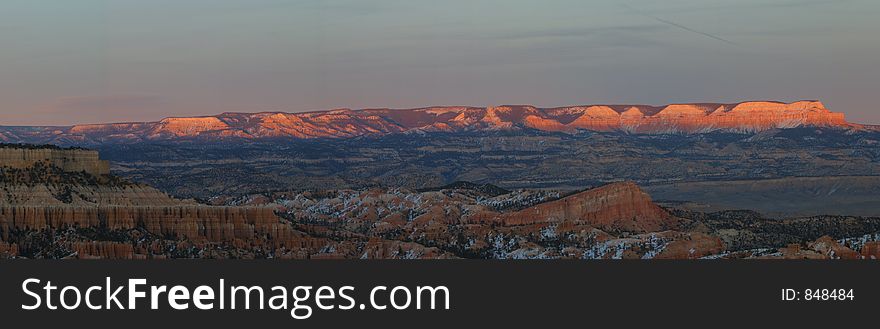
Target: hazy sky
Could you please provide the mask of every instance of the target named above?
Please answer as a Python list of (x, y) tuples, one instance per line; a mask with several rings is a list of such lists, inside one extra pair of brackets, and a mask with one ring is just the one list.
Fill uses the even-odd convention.
[(834, 111), (845, 112), (852, 121), (880, 124), (880, 1), (764, 0), (709, 1), (705, 0), (623, 1), (377, 1), (161, 0), (139, 1), (114, 0), (0, 1), (0, 125), (53, 124), (156, 120), (166, 116), (202, 115), (233, 111), (298, 111), (335, 108), (391, 107), (400, 108), (434, 105), (471, 105), (530, 104), (541, 106), (605, 103), (731, 102), (756, 99), (779, 100), (820, 99)]

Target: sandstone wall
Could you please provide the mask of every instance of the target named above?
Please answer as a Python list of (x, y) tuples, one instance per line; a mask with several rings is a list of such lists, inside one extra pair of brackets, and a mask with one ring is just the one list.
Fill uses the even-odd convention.
[[(0, 206), (55, 206), (67, 204), (84, 206), (97, 205), (132, 206), (159, 206), (192, 205), (196, 202), (189, 200), (177, 200), (160, 191), (148, 186), (135, 184), (119, 186), (98, 185), (94, 186), (65, 184), (61, 185), (32, 185), (0, 183)], [(68, 200), (62, 200), (64, 193), (68, 194)]]
[(566, 197), (558, 200), (545, 203), (519, 211), (497, 215), (490, 213), (485, 213), (473, 216), (470, 220), (478, 222), (496, 222), (506, 225), (525, 225), (539, 223), (549, 223), (570, 222), (589, 225), (605, 230), (622, 230), (636, 232), (652, 232), (671, 228), (677, 224), (678, 220), (652, 202), (651, 198), (635, 184), (627, 182), (611, 184)]
[(12, 229), (44, 230), (52, 228), (56, 229), (66, 226), (91, 227), (102, 227), (112, 230), (123, 230), (141, 227), (152, 233), (180, 237), (199, 242), (231, 242), (238, 246), (244, 247), (256, 243), (264, 243), (268, 235), (272, 237), (271, 242), (279, 246), (284, 245), (299, 235), (291, 229), (289, 225), (281, 223), (271, 208), (263, 207), (164, 206), (94, 206), (90, 207), (74, 206), (0, 206), (0, 229), (3, 233), (3, 240), (8, 239), (7, 234)]
[(83, 144), (101, 144), (108, 141), (129, 142), (197, 137), (212, 140), (228, 138), (269, 138), (288, 137), (298, 139), (321, 138), (348, 138), (366, 135), (382, 135), (412, 131), (441, 131), (452, 132), (490, 130), (507, 130), (527, 127), (547, 131), (573, 132), (582, 129), (600, 131), (620, 131), (650, 134), (681, 133), (702, 133), (714, 131), (753, 133), (770, 129), (806, 126), (851, 128), (869, 128), (861, 125), (848, 123), (842, 113), (831, 112), (819, 101), (801, 101), (790, 103), (757, 101), (732, 104), (673, 104), (665, 106), (621, 105), (592, 105), (550, 108), (537, 108), (532, 106), (442, 107), (396, 110), (385, 109), (324, 111), (303, 113), (227, 113), (207, 117), (167, 118), (157, 122), (80, 125), (68, 127), (29, 127), (25, 130), (0, 127), (0, 140), (35, 143), (72, 142)]
[(126, 240), (103, 240), (57, 241), (53, 243), (72, 252), (61, 257), (87, 259), (160, 259), (169, 257), (167, 243), (176, 244), (175, 249), (184, 250), (191, 249), (202, 250), (196, 257), (215, 258), (246, 257), (248, 251), (271, 252), (278, 259), (331, 258), (446, 258), (453, 256), (434, 248), (430, 248), (414, 243), (376, 239), (372, 239), (365, 245), (352, 241), (334, 241), (326, 238), (313, 236), (297, 230), (277, 217), (271, 207), (167, 206), (100, 206), (88, 207), (64, 205), (43, 207), (25, 206), (0, 206), (0, 259), (18, 256), (20, 250), (34, 247), (27, 244), (22, 246), (10, 241), (11, 236), (22, 232), (35, 233), (49, 231), (62, 232), (71, 227), (89, 228), (99, 232), (116, 232), (114, 234), (133, 229), (144, 230), (163, 239), (143, 242), (136, 238), (137, 233)]
[(63, 170), (69, 172), (76, 172), (83, 171), (96, 176), (109, 175), (109, 162), (104, 160), (100, 160), (98, 152), (93, 150), (42, 149), (12, 148), (0, 148), (0, 166), (23, 169), (34, 166), (38, 162), (46, 162)]

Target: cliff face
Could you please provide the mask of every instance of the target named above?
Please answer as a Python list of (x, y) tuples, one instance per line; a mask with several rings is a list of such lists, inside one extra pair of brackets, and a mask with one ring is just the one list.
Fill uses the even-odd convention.
[(19, 169), (28, 168), (33, 166), (39, 162), (43, 162), (51, 166), (59, 168), (66, 172), (78, 172), (83, 171), (88, 174), (96, 176), (109, 175), (109, 162), (104, 160), (99, 160), (98, 151), (75, 149), (33, 148), (10, 148), (4, 147), (0, 149), (0, 166)]
[(619, 230), (635, 232), (653, 232), (672, 228), (677, 220), (651, 201), (650, 197), (636, 185), (632, 183), (615, 183), (569, 196), (558, 200), (540, 204), (523, 210), (511, 213), (506, 213), (493, 219), (501, 222), (505, 225), (523, 225), (539, 223), (570, 222), (585, 224), (605, 230)]
[[(303, 249), (310, 243), (307, 237), (282, 224), (272, 209), (249, 207), (210, 207), (197, 205), (190, 201), (176, 200), (153, 188), (108, 178), (98, 179), (95, 175), (108, 175), (107, 162), (99, 159), (97, 151), (79, 150), (4, 148), (0, 150), (0, 167), (5, 168), (0, 183), (0, 240), (6, 244), (0, 251), (12, 257), (21, 252), (48, 247), (38, 246), (26, 236), (36, 234), (56, 237), (55, 230), (94, 230), (122, 235), (133, 230), (140, 230), (148, 234), (185, 242), (196, 248), (204, 248), (210, 245), (222, 245), (236, 248)], [(64, 249), (80, 258), (141, 258), (154, 254), (135, 241), (121, 242), (117, 238), (107, 240), (61, 241), (49, 246)]]
[(749, 102), (733, 105), (717, 105), (704, 106), (692, 105), (670, 106), (660, 111), (657, 115), (651, 116), (630, 124), (638, 132), (658, 132), (667, 129), (691, 133), (712, 131), (719, 130), (737, 132), (758, 132), (776, 128), (790, 128), (802, 126), (831, 127), (848, 127), (843, 114), (830, 112), (819, 102), (802, 101), (789, 104), (785, 104), (769, 102)]
[[(271, 242), (271, 247), (301, 247), (301, 243), (295, 239), (302, 236), (295, 234), (289, 227), (283, 226), (270, 208), (185, 206), (108, 206), (88, 207), (66, 206), (0, 206), (0, 231), (4, 233), (3, 239), (9, 239), (9, 231), (16, 229), (43, 230), (66, 227), (98, 227), (109, 230), (127, 230), (142, 228), (154, 234), (179, 237), (200, 245), (211, 242), (225, 242), (241, 247), (260, 245)], [(265, 236), (272, 236), (271, 241), (266, 240)]]
[(96, 258), (122, 259), (173, 258), (280, 258), (284, 259), (365, 258), (448, 258), (453, 256), (436, 248), (413, 243), (375, 239), (367, 243), (355, 239), (340, 241), (310, 235), (296, 229), (289, 223), (279, 218), (270, 207), (230, 207), (189, 205), (167, 206), (59, 206), (0, 206), (0, 257), (71, 258), (91, 259)]
[(62, 149), (46, 147), (1, 147), (0, 152), (0, 206), (21, 206), (40, 207), (66, 205), (79, 206), (149, 206), (190, 205), (194, 202), (177, 200), (149, 186), (131, 183), (110, 175), (108, 161), (100, 159), (97, 151), (80, 149)]
[(413, 131), (430, 132), (450, 132), (521, 129), (526, 128), (548, 131), (573, 132), (579, 129), (598, 131), (620, 131), (649, 134), (682, 133), (692, 134), (719, 131), (754, 133), (776, 128), (789, 128), (803, 126), (857, 128), (864, 126), (847, 123), (843, 114), (829, 111), (820, 101), (804, 101), (785, 103), (760, 101), (731, 104), (675, 104), (658, 107), (639, 105), (595, 105), (552, 108), (538, 108), (530, 106), (464, 107), (437, 107), (397, 110), (386, 109), (340, 110), (300, 113), (265, 112), (261, 113), (224, 113), (216, 116), (169, 118), (156, 122), (80, 125), (69, 127), (0, 127), (0, 140), (12, 142), (89, 144), (189, 138), (221, 139), (232, 138), (254, 139), (261, 138), (346, 138), (368, 135), (383, 135)]
[(34, 207), (67, 205), (84, 206), (158, 206), (195, 204), (191, 201), (175, 200), (166, 194), (148, 186), (134, 184), (117, 186), (107, 185), (95, 185), (91, 186), (85, 185), (63, 184), (29, 185), (0, 183), (0, 205), (34, 206)]

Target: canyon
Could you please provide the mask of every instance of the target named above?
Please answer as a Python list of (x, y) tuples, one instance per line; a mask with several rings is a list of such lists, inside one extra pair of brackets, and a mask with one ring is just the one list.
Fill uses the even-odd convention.
[(591, 105), (545, 108), (523, 105), (490, 106), (486, 107), (450, 106), (409, 109), (368, 109), (356, 110), (344, 109), (297, 113), (273, 112), (247, 113), (224, 113), (212, 116), (166, 118), (156, 122), (93, 124), (53, 127), (24, 127), (0, 126), (0, 142), (70, 145), (91, 145), (187, 139), (207, 140), (348, 138), (406, 133), (461, 132), (535, 129), (540, 131), (573, 133), (581, 130), (643, 134), (688, 134), (716, 132), (756, 133), (773, 129), (801, 127), (835, 127), (843, 129), (877, 129), (873, 127), (846, 122), (844, 114), (829, 111), (820, 101), (800, 101), (789, 103), (762, 101), (750, 101), (732, 104), (700, 103), (659, 106), (633, 105)]
[[(671, 217), (657, 206), (634, 184), (619, 184), (575, 194), (528, 210), (500, 213), (489, 207), (461, 203), (458, 198), (435, 192), (424, 192), (424, 198), (411, 199), (370, 191), (360, 201), (371, 208), (344, 215), (347, 228), (329, 229), (313, 223), (318, 219), (298, 220), (284, 219), (293, 211), (268, 204), (207, 205), (173, 198), (147, 185), (132, 183), (106, 173), (64, 170), (51, 156), (0, 157), (0, 172), (0, 254), (7, 258), (88, 258), (137, 259), (178, 257), (221, 258), (438, 258), (460, 257), (439, 241), (459, 236), (446, 231), (453, 225), (467, 228), (473, 239), (488, 239), (495, 233), (494, 226), (515, 227), (569, 223), (577, 227), (598, 227), (615, 230), (626, 229), (644, 232), (675, 224)], [(99, 160), (95, 151), (50, 147), (22, 147), (3, 145), (8, 154), (64, 154), (85, 164)], [(551, 216), (541, 221), (528, 220), (533, 217), (523, 211), (545, 211)], [(366, 223), (371, 232), (360, 232), (352, 226), (357, 222)], [(389, 231), (409, 231), (409, 237), (388, 235)], [(71, 156), (80, 153), (93, 156)], [(425, 241), (427, 235), (435, 237)]]
[[(842, 113), (831, 112), (819, 101), (778, 102), (752, 101), (731, 104), (709, 103), (674, 104), (663, 106), (625, 105), (593, 105), (550, 108), (527, 106), (437, 107), (397, 110), (384, 109), (340, 110), (297, 113), (270, 112), (252, 113), (231, 113), (202, 117), (168, 118), (155, 122), (79, 125), (64, 127), (0, 127), (0, 139), (12, 143), (47, 143), (63, 146), (88, 147), (99, 150), (115, 174), (128, 180), (148, 184), (179, 198), (207, 199), (214, 196), (291, 189), (314, 190), (383, 187), (426, 188), (461, 181), (496, 185), (506, 189), (529, 188), (577, 189), (630, 180), (655, 194), (666, 205), (685, 205), (711, 211), (749, 209), (780, 216), (833, 214), (880, 216), (880, 210), (871, 204), (880, 191), (862, 183), (880, 177), (880, 131), (877, 127), (847, 122)], [(812, 180), (800, 190), (784, 181), (795, 179)], [(794, 190), (824, 191), (826, 198), (797, 194)], [(769, 188), (749, 194), (750, 181)], [(851, 177), (856, 184), (839, 184), (841, 177)], [(699, 188), (710, 188), (717, 186), (712, 193), (701, 193)], [(760, 194), (762, 199), (737, 197)]]
[[(706, 213), (660, 206), (634, 182), (619, 182), (578, 190), (526, 189), (509, 190), (492, 185), (461, 182), (434, 188), (411, 189), (399, 187), (266, 192), (215, 196), (204, 200), (177, 199), (147, 185), (132, 182), (114, 175), (64, 170), (45, 157), (32, 157), (29, 164), (16, 157), (12, 167), (0, 163), (0, 258), (160, 259), (169, 258), (265, 258), (288, 259), (381, 258), (608, 259), (786, 258), (837, 258), (874, 259), (880, 249), (880, 218), (820, 216), (779, 221), (748, 212)], [(93, 152), (85, 150), (35, 146), (3, 145), (4, 149), (49, 149), (62, 151)], [(84, 163), (97, 158), (80, 157)]]
[(849, 122), (817, 101), (766, 102), (672, 104), (667, 106), (601, 105), (543, 108), (529, 106), (435, 107), (404, 110), (374, 109), (287, 113), (228, 113), (203, 117), (168, 118), (155, 122), (101, 124), (60, 127), (0, 127), (0, 141), (17, 144), (0, 144), (0, 258), (275, 258), (286, 259), (367, 258), (619, 259), (688, 258), (877, 258), (880, 216), (878, 181), (880, 174), (880, 128)]
[(219, 195), (235, 195), (268, 191), (358, 189), (377, 187), (419, 189), (446, 185), (458, 181), (495, 185), (505, 189), (542, 189), (575, 190), (623, 181), (635, 182), (664, 204), (708, 211), (751, 209), (775, 216), (844, 215), (880, 216), (880, 210), (873, 201), (880, 199), (880, 191), (875, 183), (880, 174), (880, 132), (800, 127), (770, 130), (754, 134), (739, 134), (718, 132), (688, 135), (654, 135), (613, 132), (589, 132), (567, 133), (534, 131), (508, 131), (393, 135), (345, 139), (277, 140), (238, 142), (160, 142), (100, 145), (96, 148), (110, 161), (114, 173), (129, 180), (146, 183), (181, 198), (207, 199)]
[(274, 207), (279, 215), (309, 234), (343, 239), (358, 235), (409, 241), (438, 248), (466, 258), (521, 259), (630, 259), (765, 258), (877, 259), (876, 251), (880, 243), (880, 217), (834, 216), (817, 216), (782, 219), (765, 217), (753, 211), (700, 212), (659, 206), (638, 186), (629, 182), (615, 183), (596, 188), (576, 191), (534, 190), (505, 190), (490, 186), (460, 182), (446, 186), (416, 191), (400, 188), (376, 188), (356, 190), (257, 193), (236, 197), (216, 197), (207, 202), (218, 205), (261, 205)]

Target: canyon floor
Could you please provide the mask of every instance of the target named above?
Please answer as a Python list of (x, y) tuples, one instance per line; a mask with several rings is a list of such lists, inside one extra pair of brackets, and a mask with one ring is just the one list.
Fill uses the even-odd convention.
[(874, 217), (880, 217), (880, 176), (829, 176), (825, 177), (793, 177), (757, 180), (687, 182), (646, 186), (646, 191), (664, 206), (704, 212), (715, 212), (729, 210), (753, 210), (771, 218), (782, 218), (825, 215), (846, 215)]

